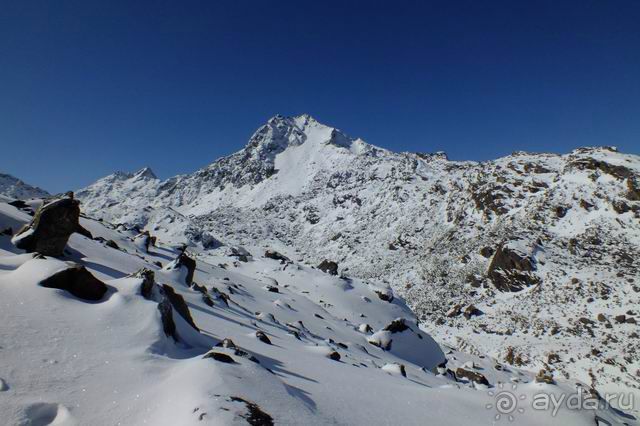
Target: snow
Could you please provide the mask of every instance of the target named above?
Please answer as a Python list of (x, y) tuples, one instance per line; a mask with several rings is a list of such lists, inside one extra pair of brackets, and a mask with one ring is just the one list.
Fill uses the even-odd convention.
[[(63, 259), (38, 259), (13, 247), (7, 234), (0, 237), (0, 411), (6, 424), (245, 424), (252, 403), (271, 416), (276, 424), (424, 424), (425, 418), (441, 425), (495, 425), (495, 395), (507, 385), (530, 402), (537, 393), (573, 394), (577, 381), (603, 391), (637, 394), (638, 344), (633, 323), (616, 324), (614, 317), (637, 306), (637, 270), (620, 255), (638, 253), (640, 231), (636, 212), (618, 213), (610, 206), (626, 197), (627, 182), (609, 174), (576, 168), (575, 160), (595, 159), (640, 172), (638, 157), (598, 148), (579, 150), (566, 155), (519, 153), (487, 163), (449, 162), (443, 154), (392, 153), (348, 136), (305, 115), (291, 118), (276, 116), (254, 134), (246, 148), (197, 172), (161, 181), (148, 167), (135, 173), (115, 173), (76, 193), (85, 214), (80, 223), (96, 237), (115, 242), (119, 249), (74, 233)], [(479, 249), (504, 243), (521, 254), (532, 254), (541, 283), (517, 293), (498, 293), (483, 275), (490, 261)], [(165, 335), (158, 305), (159, 289), (149, 301), (140, 294), (141, 279), (129, 276), (143, 267), (154, 271), (156, 283), (170, 285), (185, 301), (200, 333), (174, 312), (179, 342)], [(109, 286), (103, 301), (87, 303), (61, 290), (40, 287), (37, 282), (68, 266), (67, 262), (80, 263)], [(517, 416), (517, 424), (594, 425), (596, 415), (612, 424), (636, 424), (637, 410), (561, 410), (555, 415), (529, 407)], [(186, 268), (174, 268), (182, 243), (197, 262), (194, 282), (206, 288), (209, 298), (185, 284)], [(32, 217), (0, 199), (0, 231), (9, 226), (15, 231)], [(490, 386), (454, 380), (445, 372), (460, 367), (484, 375)], [(446, 316), (454, 304), (477, 306), (484, 314), (472, 318)], [(498, 213), (474, 198), (487, 190), (507, 212)], [(552, 368), (556, 385), (535, 384), (534, 375), (542, 368)], [(327, 275), (316, 268), (322, 260), (338, 261), (340, 276)], [(159, 239), (146, 251), (135, 225)], [(286, 264), (263, 256), (267, 249), (277, 250), (293, 261)], [(232, 357), (233, 364), (203, 357), (211, 351)], [(582, 317), (595, 321), (590, 335), (577, 319)], [(466, 280), (471, 273), (484, 280), (476, 288)], [(240, 349), (215, 346), (227, 337)], [(613, 329), (597, 322), (597, 313), (604, 313)], [(562, 218), (555, 215), (558, 204), (569, 207)], [(447, 359), (441, 375), (430, 372)], [(271, 345), (256, 337), (257, 330), (265, 333)], [(390, 326), (400, 318), (409, 329)], [(551, 353), (560, 355), (557, 364), (549, 361)], [(506, 360), (519, 355), (520, 365)], [(595, 207), (581, 208), (581, 199)]]

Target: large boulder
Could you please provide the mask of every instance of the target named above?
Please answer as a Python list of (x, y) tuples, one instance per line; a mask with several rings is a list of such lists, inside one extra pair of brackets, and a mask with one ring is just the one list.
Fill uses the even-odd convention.
[(64, 196), (44, 203), (36, 212), (31, 222), (23, 227), (12, 239), (12, 243), (18, 248), (31, 252), (37, 252), (47, 256), (62, 256), (68, 240), (71, 234), (82, 229), (79, 224), (80, 209), (78, 201), (73, 198), (73, 193), (68, 193)]
[(333, 261), (325, 260), (319, 264), (318, 268), (322, 271), (331, 275), (338, 275), (338, 264)]
[(168, 264), (163, 268), (166, 271), (178, 271), (182, 273), (184, 277), (184, 281), (187, 286), (191, 286), (193, 282), (194, 273), (196, 269), (196, 261), (183, 252), (174, 260)]
[(162, 285), (163, 294), (168, 300), (175, 311), (192, 327), (197, 331), (200, 331), (196, 325), (190, 313), (190, 311), (184, 299), (180, 294), (176, 293), (172, 286), (165, 284)]
[(42, 287), (61, 289), (67, 291), (77, 297), (85, 300), (96, 301), (102, 299), (107, 290), (107, 286), (91, 274), (84, 266), (78, 265), (75, 265), (58, 272), (43, 280), (39, 283)]
[(508, 292), (520, 291), (525, 287), (529, 285), (538, 283), (539, 279), (532, 273), (536, 269), (535, 260), (529, 255), (519, 248), (504, 243), (499, 245), (492, 259), (487, 272), (487, 276), (491, 279), (496, 288), (501, 291)]

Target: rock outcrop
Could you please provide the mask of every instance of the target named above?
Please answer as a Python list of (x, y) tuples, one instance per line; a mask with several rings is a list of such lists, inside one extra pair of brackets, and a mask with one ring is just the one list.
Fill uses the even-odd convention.
[(80, 209), (78, 201), (74, 199), (71, 192), (62, 197), (46, 202), (36, 212), (31, 222), (23, 227), (12, 239), (13, 244), (18, 248), (31, 252), (37, 252), (46, 256), (54, 256), (58, 257), (64, 255), (64, 249), (71, 234), (81, 229), (79, 223)]
[(91, 274), (84, 266), (79, 265), (75, 265), (58, 272), (43, 280), (39, 284), (44, 287), (64, 290), (79, 298), (84, 300), (95, 301), (101, 300), (107, 291), (107, 286)]

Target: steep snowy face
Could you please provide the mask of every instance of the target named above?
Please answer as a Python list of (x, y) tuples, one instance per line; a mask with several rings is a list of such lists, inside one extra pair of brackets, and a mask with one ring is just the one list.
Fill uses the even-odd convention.
[(48, 197), (48, 192), (36, 187), (30, 185), (10, 175), (0, 173), (0, 194), (10, 198), (25, 200), (26, 199)]
[[(581, 148), (565, 155), (517, 153), (485, 163), (448, 161), (444, 154), (393, 153), (370, 145), (305, 116), (291, 118), (275, 117), (256, 132), (244, 149), (190, 175), (178, 176), (163, 182), (151, 179), (144, 186), (130, 177), (113, 185), (98, 182), (77, 194), (90, 214), (113, 221), (137, 224), (168, 240), (201, 244), (202, 235), (248, 245), (268, 245), (315, 266), (325, 259), (338, 262), (340, 273), (378, 283), (387, 283), (404, 296), (433, 335), (460, 349), (489, 353), (499, 359), (532, 369), (547, 368), (550, 354), (559, 373), (601, 386), (639, 387), (640, 349), (633, 324), (640, 286), (637, 260), (640, 249), (640, 158), (608, 148)], [(621, 315), (631, 316), (630, 322), (614, 320)]]

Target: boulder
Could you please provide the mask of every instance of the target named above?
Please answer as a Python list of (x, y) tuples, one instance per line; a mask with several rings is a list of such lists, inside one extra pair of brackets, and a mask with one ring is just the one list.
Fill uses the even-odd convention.
[(64, 290), (79, 298), (84, 300), (97, 301), (102, 299), (107, 290), (107, 286), (91, 274), (84, 266), (79, 265), (75, 265), (60, 271), (41, 281), (39, 285), (44, 287)]
[(184, 268), (184, 275), (185, 284), (190, 287), (193, 283), (194, 273), (196, 269), (196, 261), (190, 257), (183, 251), (178, 257), (164, 267), (164, 270), (168, 271), (179, 270)]
[(477, 372), (465, 369), (460, 367), (456, 369), (455, 374), (457, 378), (463, 378), (468, 380), (472, 382), (484, 385), (489, 386), (489, 383), (485, 376)]
[(272, 250), (266, 250), (264, 255), (267, 259), (268, 258), (280, 261), (282, 263), (290, 263), (291, 261), (289, 258), (276, 251)]
[(335, 361), (339, 361), (341, 359), (341, 355), (336, 351), (332, 351), (326, 356), (330, 359)]
[(155, 283), (155, 272), (147, 268), (143, 268), (130, 275), (131, 278), (137, 278), (142, 279), (142, 283), (140, 287), (140, 292), (145, 299), (150, 300), (152, 299), (153, 290)]
[(318, 265), (318, 269), (322, 271), (331, 275), (338, 275), (338, 264), (333, 261), (325, 260)]
[(28, 252), (37, 252), (47, 256), (62, 256), (69, 237), (80, 228), (79, 221), (80, 211), (79, 202), (73, 198), (73, 194), (69, 193), (64, 196), (44, 203), (36, 212), (30, 223), (26, 225), (12, 238), (12, 242), (15, 246)]
[(211, 351), (203, 355), (203, 359), (213, 359), (217, 361), (225, 363), (234, 364), (236, 363), (233, 358), (229, 355), (221, 352)]
[(271, 342), (267, 335), (263, 331), (259, 330), (257, 331), (256, 331), (255, 335), (257, 339), (266, 344), (272, 345), (271, 344)]
[(162, 285), (163, 294), (169, 301), (171, 305), (186, 322), (193, 327), (196, 331), (200, 331), (198, 327), (195, 324), (188, 307), (184, 299), (180, 294), (176, 293), (172, 286), (165, 284)]
[(536, 269), (535, 262), (531, 256), (524, 254), (520, 251), (508, 246), (507, 244), (500, 244), (492, 259), (487, 272), (487, 276), (491, 279), (493, 283), (498, 290), (506, 292), (510, 291), (513, 292), (522, 290), (525, 287), (539, 282), (539, 279), (531, 273)]

